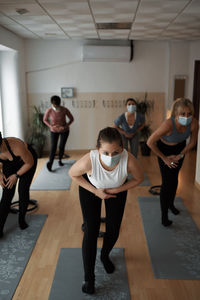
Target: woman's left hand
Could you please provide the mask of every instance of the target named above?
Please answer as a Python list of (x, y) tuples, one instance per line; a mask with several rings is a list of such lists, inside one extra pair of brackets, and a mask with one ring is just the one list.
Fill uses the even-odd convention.
[(10, 189), (17, 183), (17, 178), (15, 174), (13, 174), (7, 178), (6, 186), (9, 190)]

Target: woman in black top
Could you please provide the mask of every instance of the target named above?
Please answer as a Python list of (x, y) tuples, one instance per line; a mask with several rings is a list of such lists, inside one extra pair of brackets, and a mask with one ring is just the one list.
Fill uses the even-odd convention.
[(36, 169), (37, 163), (37, 155), (32, 147), (21, 140), (17, 138), (11, 137), (2, 139), (1, 132), (0, 134), (0, 163), (2, 167), (0, 174), (0, 185), (2, 186), (3, 190), (2, 196), (0, 204), (0, 237), (3, 237), (3, 230), (10, 208), (10, 207), (15, 191), (17, 180), (19, 180), (18, 190), (19, 196), (19, 225), (22, 230), (28, 227), (28, 225), (25, 220), (25, 217), (29, 200), (29, 189)]

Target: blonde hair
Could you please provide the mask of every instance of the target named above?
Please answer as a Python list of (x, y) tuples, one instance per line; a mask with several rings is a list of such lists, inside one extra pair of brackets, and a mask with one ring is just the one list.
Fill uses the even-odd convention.
[(190, 99), (184, 98), (179, 98), (175, 100), (172, 106), (171, 111), (171, 117), (175, 117), (180, 107), (181, 108), (188, 107), (191, 111), (192, 115), (194, 115), (194, 108), (193, 104)]

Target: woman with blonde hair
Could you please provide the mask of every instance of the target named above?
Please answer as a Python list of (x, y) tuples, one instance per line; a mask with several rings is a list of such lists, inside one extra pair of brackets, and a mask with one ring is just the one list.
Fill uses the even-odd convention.
[[(158, 161), (162, 178), (162, 183), (160, 193), (160, 200), (162, 219), (162, 226), (169, 226), (173, 223), (168, 218), (168, 210), (170, 209), (172, 213), (176, 215), (179, 214), (179, 210), (174, 206), (174, 202), (178, 183), (178, 175), (183, 163), (185, 155), (196, 145), (198, 129), (198, 123), (194, 116), (194, 108), (192, 103), (189, 99), (183, 98), (179, 98), (172, 104), (171, 117), (164, 121), (161, 125), (148, 139), (147, 144), (158, 157)], [(186, 141), (189, 137), (189, 141), (187, 144)]]

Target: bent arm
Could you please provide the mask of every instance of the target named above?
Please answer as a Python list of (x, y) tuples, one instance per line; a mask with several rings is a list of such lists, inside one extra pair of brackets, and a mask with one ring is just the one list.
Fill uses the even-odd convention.
[(43, 121), (50, 129), (51, 127), (51, 125), (49, 121), (49, 108), (45, 113), (43, 117)]
[(114, 125), (113, 127), (117, 129), (121, 134), (125, 135), (126, 133), (124, 130), (115, 124)]
[(24, 163), (24, 164), (17, 172), (18, 175), (21, 176), (27, 172), (33, 166), (34, 162), (34, 161), (33, 157), (31, 153), (28, 149), (26, 144), (24, 142), (20, 141), (18, 142), (17, 140), (14, 153), (19, 156), (20, 156)]
[(196, 119), (193, 119), (191, 126), (191, 135), (190, 140), (189, 142), (181, 152), (181, 153), (185, 155), (187, 153), (191, 150), (192, 150), (194, 146), (195, 146), (197, 141), (198, 131), (199, 127), (198, 122)]
[(157, 145), (157, 141), (161, 139), (160, 138), (166, 135), (171, 131), (172, 127), (171, 120), (167, 119), (169, 120), (165, 120), (157, 130), (151, 135), (147, 141), (147, 145), (151, 148), (152, 151), (164, 161), (166, 158), (166, 156), (158, 149)]
[(69, 123), (68, 121), (67, 126), (69, 126), (73, 123), (74, 119), (74, 118), (70, 111), (67, 109), (66, 112), (67, 117), (69, 118)]
[(106, 189), (106, 192), (111, 193), (117, 193), (125, 191), (135, 187), (139, 185), (144, 179), (144, 173), (141, 166), (136, 158), (130, 153), (128, 153), (128, 159), (127, 172), (131, 174), (133, 178), (121, 186), (117, 188)]
[(91, 171), (92, 166), (91, 165), (90, 154), (88, 153), (85, 155), (74, 164), (72, 166), (69, 171), (69, 175), (77, 184), (91, 192), (95, 194), (96, 192), (96, 188), (87, 181), (82, 175), (90, 171)]

